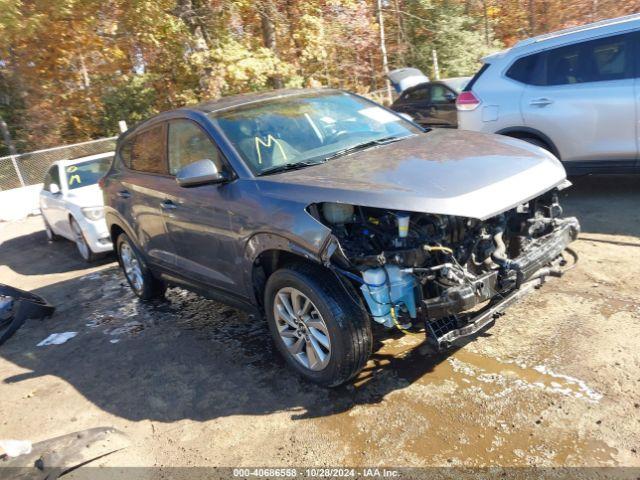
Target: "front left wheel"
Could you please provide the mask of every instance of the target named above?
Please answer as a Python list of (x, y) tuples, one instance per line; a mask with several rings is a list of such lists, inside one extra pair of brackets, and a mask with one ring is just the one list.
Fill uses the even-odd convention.
[(73, 218), (71, 218), (70, 223), (71, 229), (73, 233), (75, 243), (78, 251), (80, 255), (85, 262), (90, 263), (96, 260), (99, 255), (93, 252), (84, 235), (77, 221)]
[(330, 272), (318, 266), (307, 264), (294, 264), (276, 271), (269, 277), (265, 290), (265, 309), (270, 330), (277, 348), (290, 367), (312, 382), (331, 387), (345, 383), (357, 375), (368, 361), (372, 347), (372, 336), (369, 318), (360, 306)]
[(126, 234), (122, 232), (117, 239), (116, 248), (119, 262), (127, 280), (136, 295), (143, 300), (149, 300), (162, 297), (165, 293), (166, 287), (162, 282), (155, 278), (141, 256), (136, 250), (132, 242)]

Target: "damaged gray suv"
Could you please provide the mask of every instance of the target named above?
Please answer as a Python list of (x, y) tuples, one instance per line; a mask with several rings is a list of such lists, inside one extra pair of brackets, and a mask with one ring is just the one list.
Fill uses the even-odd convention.
[(578, 236), (579, 224), (575, 218), (563, 218), (557, 192), (568, 185), (561, 163), (547, 151), (513, 138), (462, 131), (427, 131), (395, 113), (359, 96), (336, 90), (288, 90), (232, 97), (160, 114), (121, 135), (112, 168), (100, 182), (104, 190), (106, 220), (124, 273), (133, 290), (142, 300), (160, 296), (167, 286), (180, 286), (267, 318), (273, 341), (290, 366), (311, 381), (331, 387), (345, 382), (359, 374), (372, 350), (372, 322), (404, 331), (423, 327), (434, 348), (447, 348), (486, 328), (511, 303), (550, 276), (560, 276), (569, 265), (567, 246)]

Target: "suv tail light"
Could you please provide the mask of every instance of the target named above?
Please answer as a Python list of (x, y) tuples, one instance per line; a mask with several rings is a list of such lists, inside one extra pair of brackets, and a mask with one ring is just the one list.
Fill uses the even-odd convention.
[(463, 111), (467, 111), (474, 110), (481, 102), (474, 94), (472, 91), (462, 91), (458, 96), (456, 102), (456, 106), (458, 110)]

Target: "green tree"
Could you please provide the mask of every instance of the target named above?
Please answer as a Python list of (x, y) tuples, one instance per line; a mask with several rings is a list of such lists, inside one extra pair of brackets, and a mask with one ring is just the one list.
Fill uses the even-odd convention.
[(463, 3), (447, 1), (429, 0), (417, 0), (407, 4), (411, 14), (406, 21), (407, 26), (413, 47), (407, 56), (407, 61), (413, 66), (420, 68), (429, 76), (433, 76), (432, 50), (435, 49), (437, 53), (440, 73), (441, 77), (471, 75), (478, 69), (478, 62), (481, 57), (498, 49), (502, 46), (501, 42), (494, 39), (490, 23), (488, 32), (482, 17), (473, 17), (465, 13), (465, 7)]

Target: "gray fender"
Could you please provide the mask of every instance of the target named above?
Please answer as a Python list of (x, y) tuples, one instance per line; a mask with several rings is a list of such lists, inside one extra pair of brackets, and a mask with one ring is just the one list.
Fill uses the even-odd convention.
[[(296, 255), (304, 259), (322, 264), (322, 253), (326, 248), (330, 238), (330, 235), (325, 238), (319, 251), (315, 252), (297, 242), (282, 235), (264, 232), (255, 234), (247, 241), (244, 251), (244, 263), (247, 267), (244, 272), (245, 285), (253, 285), (253, 265), (257, 258), (263, 253), (270, 250), (278, 250)], [(251, 289), (252, 295), (255, 297), (253, 289)], [(261, 299), (253, 298), (255, 302)]]
[[(117, 211), (113, 210), (107, 210), (105, 213), (105, 220), (107, 224), (109, 230), (110, 236), (113, 225), (117, 226), (124, 231), (129, 238), (134, 242), (135, 246), (139, 252), (141, 252), (140, 243), (134, 231), (130, 228), (125, 220), (121, 218)], [(116, 245), (116, 238), (112, 238), (115, 251)]]

